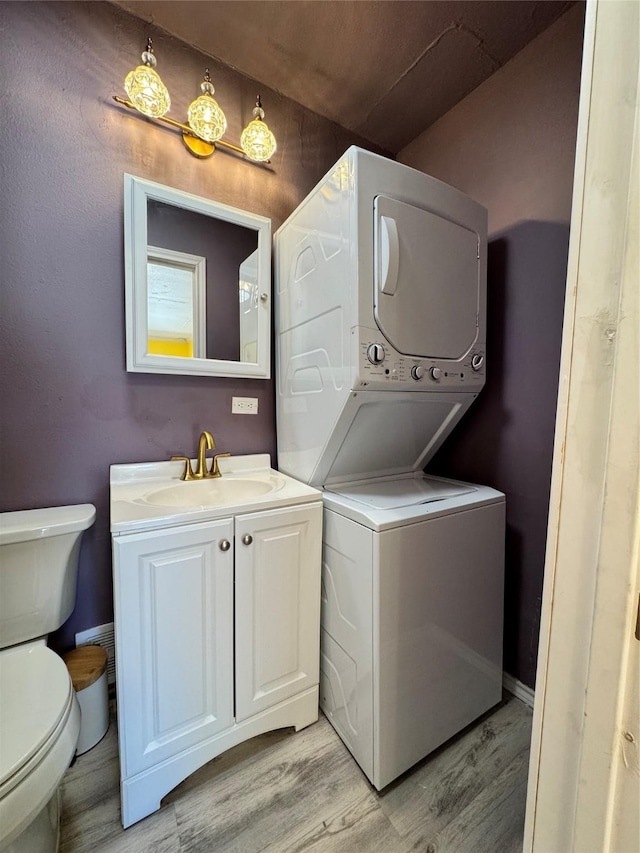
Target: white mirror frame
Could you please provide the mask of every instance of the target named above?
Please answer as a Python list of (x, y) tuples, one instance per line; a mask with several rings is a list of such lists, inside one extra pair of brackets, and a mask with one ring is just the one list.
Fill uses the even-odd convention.
[[(124, 180), (125, 294), (126, 333), (126, 370), (131, 372), (270, 379), (271, 223), (267, 218), (126, 174)], [(148, 329), (147, 316), (147, 199), (154, 200), (248, 228), (257, 232), (258, 282), (260, 297), (258, 304), (258, 337), (256, 363), (216, 359), (177, 357), (151, 354), (147, 352)], [(233, 307), (239, 312), (239, 304)]]

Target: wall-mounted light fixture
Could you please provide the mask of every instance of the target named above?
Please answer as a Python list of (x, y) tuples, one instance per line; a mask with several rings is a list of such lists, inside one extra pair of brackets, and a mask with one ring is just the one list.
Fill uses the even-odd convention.
[(165, 116), (171, 105), (169, 93), (156, 70), (157, 62), (150, 37), (146, 47), (142, 54), (142, 64), (130, 71), (125, 80), (124, 87), (129, 100), (113, 95), (115, 102), (181, 131), (184, 144), (193, 155), (200, 158), (206, 158), (212, 155), (217, 146), (239, 153), (256, 162), (268, 162), (276, 149), (275, 137), (264, 121), (264, 112), (259, 94), (253, 111), (253, 118), (241, 134), (240, 147), (222, 139), (228, 125), (223, 111), (213, 96), (215, 91), (208, 68), (200, 86), (201, 94), (192, 101), (188, 108), (188, 125)]

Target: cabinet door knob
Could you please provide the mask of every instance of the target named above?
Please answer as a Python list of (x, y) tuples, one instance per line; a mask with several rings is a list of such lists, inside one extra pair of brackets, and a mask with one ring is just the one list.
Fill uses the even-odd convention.
[(225, 539), (224, 539), (219, 542), (219, 548), (224, 552), (228, 551), (230, 549), (231, 545), (229, 541)]
[(242, 543), (247, 546), (251, 544), (253, 541), (253, 537), (249, 534), (244, 534), (242, 537)]

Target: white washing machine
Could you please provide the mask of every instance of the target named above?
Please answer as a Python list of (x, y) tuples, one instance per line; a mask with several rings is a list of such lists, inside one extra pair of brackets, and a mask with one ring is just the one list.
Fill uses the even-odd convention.
[(501, 699), (504, 537), (504, 495), (489, 488), (424, 476), (421, 471), (475, 399), (485, 383), (486, 247), (487, 211), (464, 194), (420, 172), (352, 146), (275, 234), (278, 465), (286, 474), (324, 489), (324, 518), (321, 706), (372, 783), (380, 789)]
[(404, 475), (325, 491), (321, 636), (321, 707), (371, 782), (379, 790), (502, 699), (502, 642), (505, 497), (493, 489), (428, 477)]

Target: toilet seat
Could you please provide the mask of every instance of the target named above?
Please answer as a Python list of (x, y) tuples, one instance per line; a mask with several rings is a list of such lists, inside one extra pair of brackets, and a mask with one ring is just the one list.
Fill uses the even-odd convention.
[(17, 836), (53, 795), (74, 754), (80, 726), (80, 711), (66, 667), (60, 657), (41, 643), (9, 649), (0, 653), (0, 725), (3, 735), (0, 745), (0, 839), (5, 843)]

